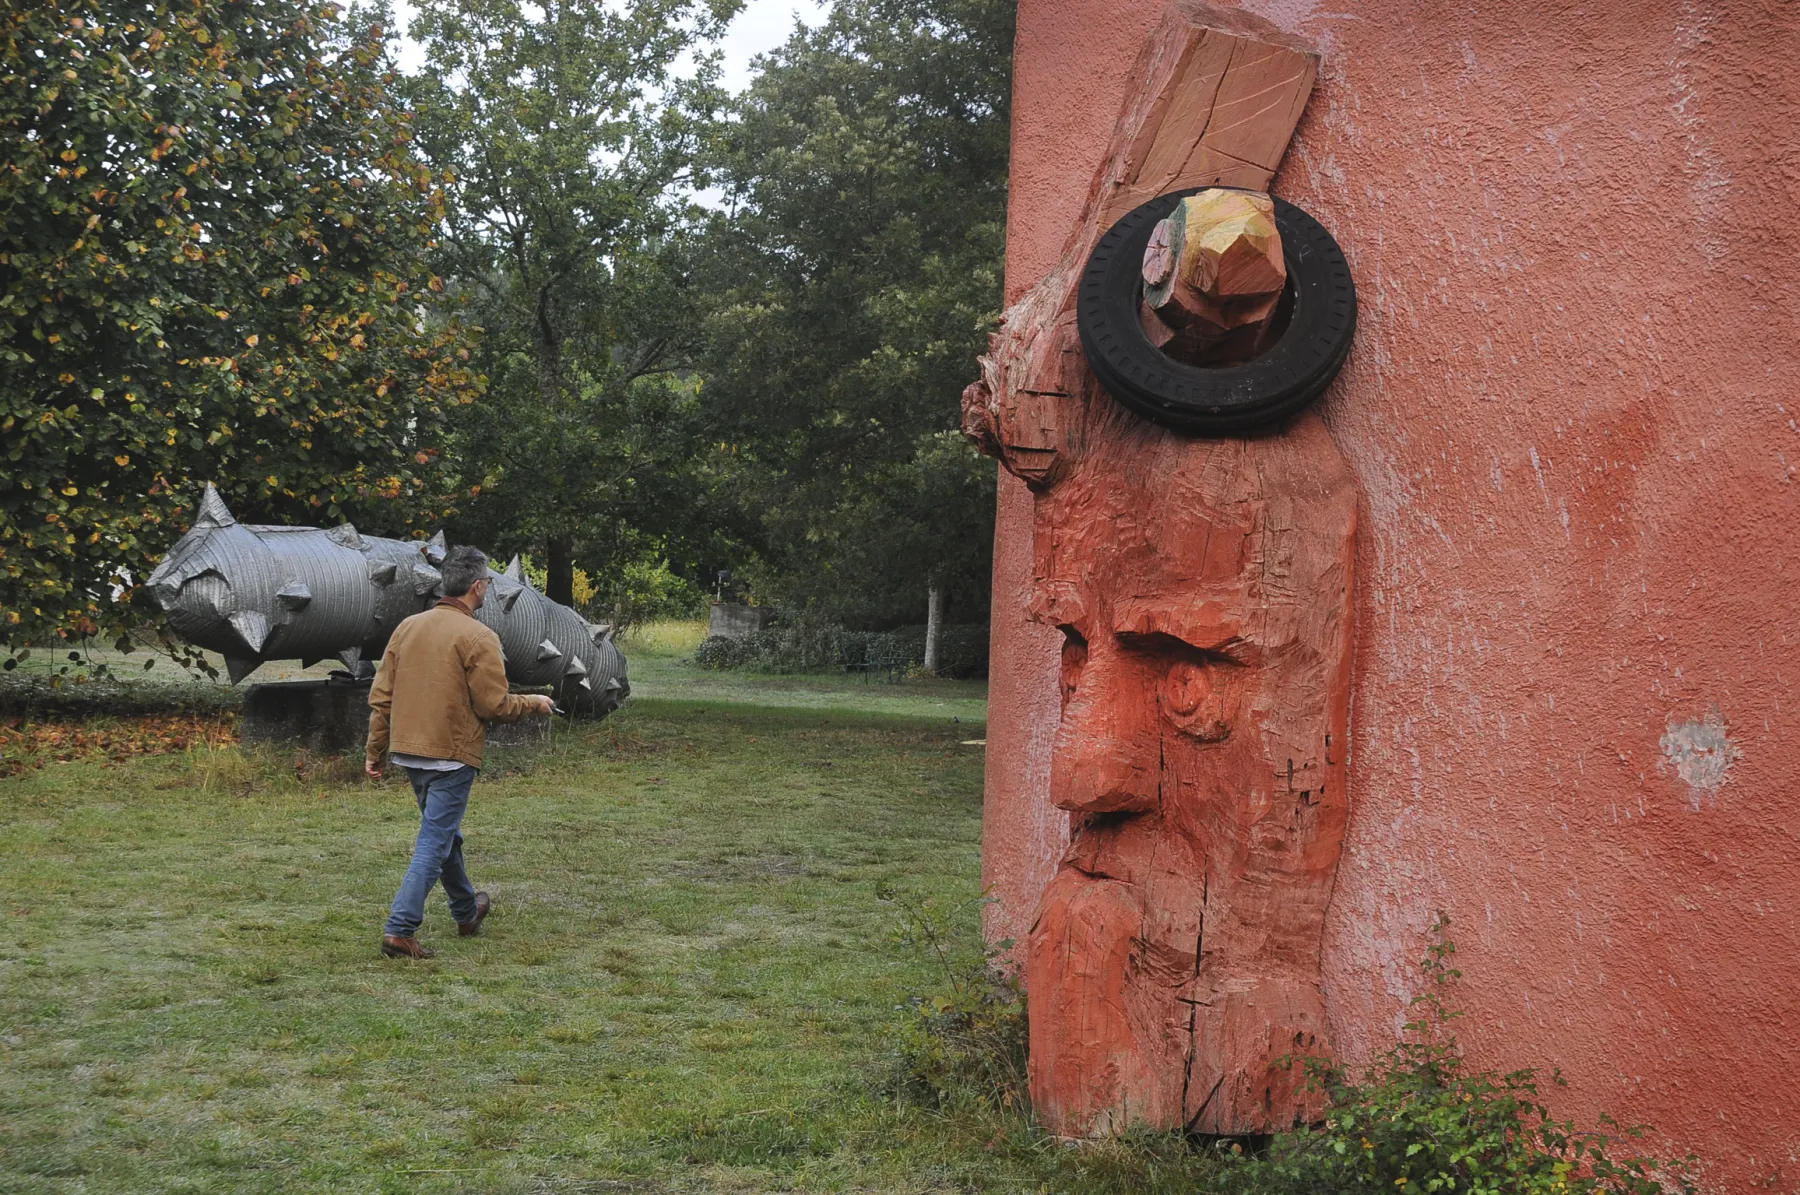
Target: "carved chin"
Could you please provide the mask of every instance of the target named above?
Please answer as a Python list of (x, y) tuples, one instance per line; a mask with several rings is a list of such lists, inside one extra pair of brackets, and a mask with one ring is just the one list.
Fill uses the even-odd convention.
[(1193, 740), (1202, 743), (1220, 743), (1226, 741), (1230, 734), (1230, 725), (1221, 719), (1215, 721), (1186, 725), (1181, 728), (1183, 733)]

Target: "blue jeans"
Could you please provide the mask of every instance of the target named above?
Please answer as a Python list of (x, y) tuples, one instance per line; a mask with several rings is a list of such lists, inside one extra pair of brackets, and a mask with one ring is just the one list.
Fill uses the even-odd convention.
[(478, 769), (465, 766), (449, 771), (407, 769), (422, 816), (413, 856), (392, 906), (384, 934), (400, 937), (413, 937), (423, 920), (425, 899), (440, 879), (449, 900), (451, 914), (460, 925), (476, 919), (476, 894), (464, 866), (460, 826)]

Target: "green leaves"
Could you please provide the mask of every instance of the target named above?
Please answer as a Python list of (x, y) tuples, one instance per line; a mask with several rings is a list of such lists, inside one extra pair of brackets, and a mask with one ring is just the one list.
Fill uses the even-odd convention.
[[(1320, 1192), (1452, 1192), (1471, 1195), (1672, 1195), (1693, 1191), (1686, 1162), (1623, 1155), (1624, 1139), (1642, 1138), (1644, 1130), (1635, 1128), (1613, 1133), (1580, 1130), (1573, 1122), (1557, 1119), (1539, 1095), (1537, 1073), (1529, 1069), (1504, 1074), (1470, 1069), (1448, 1027), (1459, 1014), (1448, 1001), (1460, 973), (1450, 966), (1455, 945), (1440, 938), (1430, 949), (1423, 965), (1428, 990), (1414, 999), (1404, 1038), (1358, 1076), (1313, 1058), (1306, 1061), (1310, 1087), (1328, 1097), (1324, 1123), (1278, 1139), (1265, 1157), (1236, 1169), (1229, 1189), (1242, 1195), (1281, 1195)], [(1553, 1072), (1549, 1082), (1562, 1087), (1562, 1077)], [(1603, 1117), (1602, 1129), (1618, 1128)]]
[(995, 0), (842, 0), (819, 29), (797, 32), (769, 61), (720, 135), (715, 151), (728, 205), (708, 230), (707, 416), (721, 439), (739, 448), (720, 465), (756, 522), (766, 594), (857, 621), (916, 620), (922, 615), (928, 576), (949, 584), (960, 619), (985, 608), (993, 506), (994, 470), (956, 437), (960, 396), (1000, 308), (1013, 5)]
[(508, 0), (422, 0), (412, 34), (425, 44), (429, 70), (408, 82), (423, 152), (446, 188), (448, 223), (440, 254), (443, 269), (487, 331), (480, 361), (491, 379), (487, 397), (455, 414), (455, 442), (469, 499), (456, 533), (503, 550), (541, 551), (549, 563), (551, 596), (566, 600), (576, 557), (595, 577), (610, 577), (626, 560), (661, 557), (660, 541), (693, 509), (694, 381), (681, 376), (694, 323), (678, 245), (697, 146), (719, 100), (709, 69), (686, 81), (673, 73), (679, 57), (717, 33), (737, 5), (693, 0), (637, 0), (605, 5), (563, 0), (527, 7)]
[(436, 510), (434, 472), (415, 461), (420, 447), (434, 447), (444, 409), (468, 401), (478, 388), (465, 333), (436, 295), (422, 250), (441, 220), (441, 196), (419, 186), (408, 120), (384, 87), (380, 33), (348, 23), (329, 4), (238, 0), (75, 0), (13, 7), (0, 17), (0, 125), (8, 134), (0, 174), (0, 353), (10, 362), (0, 395), (8, 470), (0, 482), (0, 631), (17, 636), (55, 629), (84, 634), (128, 619), (119, 602), (179, 533), (198, 480), (213, 479), (246, 519), (308, 521), (348, 515), (391, 529)]

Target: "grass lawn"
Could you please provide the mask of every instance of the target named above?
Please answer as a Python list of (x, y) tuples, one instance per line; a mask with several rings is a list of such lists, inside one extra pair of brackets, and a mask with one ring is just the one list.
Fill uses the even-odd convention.
[[(426, 964), (381, 959), (378, 929), (409, 856), (417, 814), (404, 780), (365, 781), (353, 761), (311, 761), (226, 747), (232, 696), (170, 676), (120, 689), (64, 676), (57, 704), (21, 705), (29, 675), (0, 684), (0, 741), (16, 774), (0, 780), (0, 1192), (1016, 1192), (1196, 1195), (1243, 1171), (1229, 1155), (1156, 1133), (1071, 1149), (952, 1077), (941, 1101), (907, 1071), (898, 1042), (922, 1043), (939, 1077), (973, 1055), (918, 1032), (947, 971), (916, 939), (922, 915), (966, 964), (978, 964), (979, 808), (985, 699), (980, 683), (700, 673), (682, 663), (698, 630), (655, 627), (628, 643), (635, 697), (606, 723), (559, 727), (550, 749), (522, 771), (501, 763), (479, 782), (465, 826), (473, 878), (496, 897), (483, 935), (461, 940), (435, 893), (422, 936), (442, 953)], [(18, 718), (24, 708), (85, 712), (79, 725)], [(983, 1013), (989, 1040), (1016, 1040), (1017, 1019)]]
[(1020, 1189), (1036, 1147), (984, 1153), (985, 1124), (964, 1124), (892, 1096), (892, 1034), (908, 997), (939, 982), (932, 962), (894, 940), (904, 902), (934, 901), (972, 942), (977, 914), (981, 749), (982, 686), (967, 682), (867, 686), (834, 678), (685, 677), (673, 651), (649, 645), (632, 657), (639, 696), (605, 724), (560, 730), (551, 752), (526, 773), (482, 779), (466, 823), (471, 872), (497, 903), (482, 937), (459, 940), (438, 892), (421, 936), (441, 952), (428, 964), (384, 961), (375, 950), (380, 924), (409, 854), (417, 816), (404, 782), (295, 776), (285, 760), (248, 760), (235, 750), (49, 764), (0, 786), (0, 1191), (679, 1191)]

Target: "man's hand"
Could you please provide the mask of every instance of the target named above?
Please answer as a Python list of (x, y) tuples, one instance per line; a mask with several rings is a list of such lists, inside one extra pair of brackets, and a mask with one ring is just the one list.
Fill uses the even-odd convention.
[(526, 700), (532, 703), (534, 713), (545, 716), (551, 715), (554, 711), (553, 699), (545, 695), (526, 695)]
[(369, 760), (365, 760), (365, 771), (368, 776), (375, 778), (381, 778), (384, 774), (384, 769), (379, 761)]

